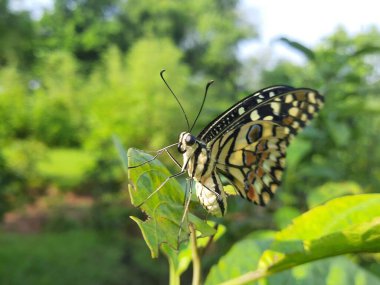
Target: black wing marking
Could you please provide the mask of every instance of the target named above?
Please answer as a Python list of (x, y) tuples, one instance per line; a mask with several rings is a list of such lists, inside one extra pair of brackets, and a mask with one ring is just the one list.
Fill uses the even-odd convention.
[(216, 164), (217, 170), (225, 176), (231, 183), (237, 191), (240, 196), (259, 205), (265, 205), (272, 198), (281, 182), (281, 177), (284, 169), (285, 163), (286, 148), (289, 143), (289, 135), (290, 129), (269, 121), (257, 121), (245, 124), (224, 135), (215, 141), (214, 147), (218, 147), (218, 155), (216, 159)]
[(248, 111), (241, 114), (239, 118), (226, 128), (224, 132), (219, 132), (208, 145), (211, 149), (211, 159), (216, 161), (217, 170), (226, 176), (241, 196), (260, 205), (264, 205), (271, 199), (281, 182), (281, 178), (285, 163), (286, 148), (293, 136), (305, 126), (317, 113), (323, 104), (323, 98), (316, 90), (301, 88), (277, 95), (255, 106)]
[(241, 119), (242, 115), (252, 110), (258, 106), (264, 104), (273, 98), (285, 93), (292, 91), (294, 88), (289, 86), (283, 85), (279, 85), (266, 88), (258, 91), (250, 95), (244, 99), (240, 101), (234, 105), (215, 119), (205, 128), (201, 132), (197, 137), (199, 139), (204, 142), (208, 143), (214, 139), (219, 135), (225, 132), (240, 119)]

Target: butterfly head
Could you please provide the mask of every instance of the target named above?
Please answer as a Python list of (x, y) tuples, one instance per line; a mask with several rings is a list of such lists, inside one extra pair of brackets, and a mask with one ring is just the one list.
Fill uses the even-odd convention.
[(193, 150), (194, 146), (197, 142), (196, 137), (191, 134), (187, 132), (182, 132), (179, 137), (178, 150), (182, 154), (188, 151), (189, 150)]

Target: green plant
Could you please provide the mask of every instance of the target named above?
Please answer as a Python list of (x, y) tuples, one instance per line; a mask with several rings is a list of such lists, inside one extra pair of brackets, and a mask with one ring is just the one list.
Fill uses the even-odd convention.
[[(367, 273), (343, 255), (370, 252), (380, 252), (380, 213), (378, 209), (380, 194), (362, 194), (336, 198), (324, 204), (313, 208), (307, 212), (293, 219), (292, 224), (277, 232), (267, 232), (263, 234), (255, 232), (236, 243), (226, 255), (220, 258), (219, 262), (213, 266), (205, 280), (205, 284), (240, 284), (265, 279), (268, 284), (287, 284), (290, 278), (297, 282), (304, 282), (305, 275), (297, 276), (298, 272), (316, 270), (321, 267), (329, 276), (325, 279), (318, 278), (323, 283), (334, 282), (341, 285), (346, 280), (350, 285), (353, 280), (362, 280), (363, 284), (373, 284), (380, 283), (380, 279), (371, 273)], [(171, 284), (179, 284), (179, 275), (187, 268), (191, 255), (193, 263), (193, 284), (200, 284), (201, 260), (199, 252), (204, 252), (205, 243), (198, 238), (208, 236), (206, 244), (213, 240), (214, 231), (208, 231), (204, 224), (190, 213), (186, 222), (180, 221), (184, 210), (180, 203), (185, 195), (178, 183), (171, 179), (159, 191), (155, 192), (170, 174), (166, 168), (156, 159), (149, 163), (141, 164), (152, 159), (150, 155), (131, 149), (126, 153), (117, 140), (116, 145), (125, 167), (143, 164), (139, 167), (128, 169), (130, 188), (130, 193), (132, 204), (141, 208), (149, 218), (145, 221), (132, 217), (139, 226), (153, 257), (157, 257), (159, 249), (163, 252), (169, 260)], [(338, 273), (350, 268), (350, 278)], [(310, 273), (306, 280), (311, 280), (314, 273)], [(177, 232), (181, 227), (180, 240)], [(186, 244), (186, 235), (191, 240)], [(335, 256), (342, 256), (334, 259), (328, 259)], [(305, 267), (297, 267), (305, 263)], [(186, 267), (179, 267), (185, 263)], [(185, 243), (181, 245), (178, 240)], [(312, 262), (320, 260), (317, 264)]]

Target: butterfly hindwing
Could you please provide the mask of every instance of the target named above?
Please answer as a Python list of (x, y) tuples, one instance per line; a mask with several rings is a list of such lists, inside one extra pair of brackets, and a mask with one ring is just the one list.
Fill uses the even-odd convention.
[(221, 137), (215, 144), (220, 146), (219, 153), (216, 166), (218, 171), (228, 178), (238, 192), (242, 197), (261, 205), (266, 204), (273, 195), (279, 185), (284, 167), (285, 161), (285, 154), (286, 148), (289, 142), (288, 137), (289, 130), (272, 122), (266, 121), (256, 121), (239, 127)]
[[(286, 92), (274, 95), (243, 113), (230, 125), (216, 135), (208, 144), (211, 150), (211, 157), (217, 161), (216, 169), (227, 177), (241, 196), (257, 204), (264, 205), (272, 198), (280, 183), (285, 164), (286, 149), (292, 137), (303, 128), (319, 109), (323, 103), (323, 97), (315, 91), (310, 89), (290, 89)], [(212, 130), (202, 131), (206, 137), (210, 137), (217, 132)]]

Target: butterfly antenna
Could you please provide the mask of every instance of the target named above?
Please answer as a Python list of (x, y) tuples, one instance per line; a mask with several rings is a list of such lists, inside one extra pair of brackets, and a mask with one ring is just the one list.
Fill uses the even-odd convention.
[(176, 95), (174, 93), (170, 86), (168, 84), (163, 75), (166, 70), (164, 68), (162, 71), (161, 69), (160, 76), (162, 80), (163, 80), (165, 84), (172, 94), (176, 100), (180, 107), (182, 111), (182, 113), (183, 113), (187, 124), (187, 128), (190, 129), (190, 127), (188, 119), (183, 107)]
[(204, 95), (202, 103), (199, 111), (195, 119), (193, 125), (192, 123), (192, 127), (191, 127), (189, 132), (191, 132), (197, 121), (202, 111), (207, 95), (209, 87), (215, 82), (212, 80), (208, 82), (206, 86)]

